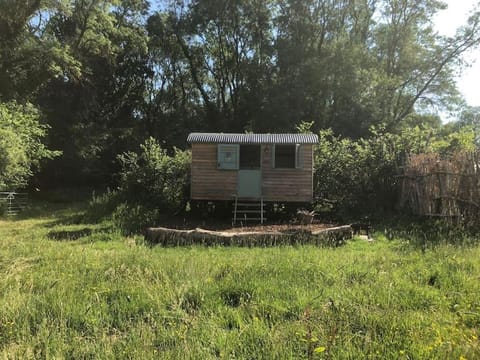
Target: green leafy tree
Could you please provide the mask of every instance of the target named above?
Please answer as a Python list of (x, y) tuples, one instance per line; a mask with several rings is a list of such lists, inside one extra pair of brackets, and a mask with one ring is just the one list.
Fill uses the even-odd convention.
[(30, 104), (20, 105), (13, 102), (8, 103), (0, 103), (0, 189), (13, 189), (25, 187), (33, 174), (39, 170), (42, 160), (53, 158), (61, 154), (57, 151), (48, 150), (42, 142), (47, 134), (47, 126), (39, 124), (39, 111)]
[[(116, 171), (115, 158), (117, 154), (135, 147), (143, 136), (139, 131), (141, 120), (140, 115), (144, 100), (145, 78), (148, 74), (147, 59), (147, 37), (142, 24), (148, 8), (146, 1), (101, 1), (95, 0), (81, 1), (69, 1), (67, 10), (55, 10), (44, 26), (42, 37), (58, 44), (60, 49), (67, 52), (76, 60), (78, 67), (76, 72), (69, 71), (69, 67), (61, 66), (62, 76), (57, 76), (44, 83), (43, 91), (37, 97), (40, 109), (45, 113), (52, 128), (49, 137), (51, 143), (64, 151), (64, 157), (51, 164), (52, 169), (51, 174), (58, 174), (51, 182), (91, 184), (108, 182), (112, 173)], [(63, 169), (58, 173), (53, 171), (53, 167)]]
[(472, 107), (468, 106), (463, 109), (460, 115), (457, 122), (450, 124), (455, 128), (460, 128), (465, 126), (469, 127), (473, 130), (475, 138), (475, 143), (480, 146), (480, 106)]
[(187, 133), (191, 131), (256, 132), (278, 132), (295, 131), (295, 127), (306, 119), (312, 122), (311, 131), (332, 128), (334, 137), (357, 139), (375, 137), (370, 128), (383, 129), (381, 133), (401, 135), (409, 129), (441, 128), (439, 118), (431, 114), (431, 109), (455, 108), (461, 101), (454, 82), (454, 72), (463, 65), (462, 55), (480, 43), (480, 13), (475, 11), (453, 37), (441, 37), (433, 30), (432, 17), (446, 5), (436, 0), (343, 0), (335, 1), (299, 0), (193, 0), (189, 1), (161, 0), (154, 3), (142, 0), (1, 0), (0, 5), (0, 101), (30, 102), (40, 111), (45, 122), (51, 126), (47, 142), (63, 151), (63, 157), (48, 164), (48, 184), (106, 184), (118, 170), (116, 155), (134, 149), (148, 137), (157, 137), (163, 148), (184, 147)]

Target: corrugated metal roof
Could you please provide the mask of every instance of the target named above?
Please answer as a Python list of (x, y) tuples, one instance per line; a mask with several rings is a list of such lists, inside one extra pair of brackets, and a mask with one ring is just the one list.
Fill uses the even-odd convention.
[(318, 136), (314, 134), (289, 134), (285, 133), (281, 134), (253, 134), (231, 133), (190, 133), (187, 139), (187, 143), (224, 143), (247, 144), (314, 144), (318, 143)]

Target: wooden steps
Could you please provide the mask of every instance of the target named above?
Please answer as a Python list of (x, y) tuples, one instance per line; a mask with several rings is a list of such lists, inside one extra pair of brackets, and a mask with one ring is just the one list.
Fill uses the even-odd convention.
[(232, 220), (232, 224), (235, 225), (238, 223), (256, 222), (260, 222), (262, 224), (266, 221), (264, 205), (263, 198), (259, 199), (240, 199), (235, 196), (234, 201), (232, 214), (233, 214)]

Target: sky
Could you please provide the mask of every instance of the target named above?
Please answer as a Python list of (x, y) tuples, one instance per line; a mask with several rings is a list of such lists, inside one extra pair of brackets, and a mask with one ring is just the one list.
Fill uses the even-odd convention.
[[(442, 0), (448, 4), (448, 8), (439, 12), (434, 19), (435, 26), (440, 34), (450, 36), (454, 35), (457, 28), (466, 22), (469, 13), (477, 3), (480, 9), (480, 0)], [(480, 48), (469, 52), (465, 58), (471, 65), (461, 71), (457, 79), (458, 88), (465, 98), (468, 104), (472, 106), (480, 106), (480, 93), (479, 89), (480, 75)]]

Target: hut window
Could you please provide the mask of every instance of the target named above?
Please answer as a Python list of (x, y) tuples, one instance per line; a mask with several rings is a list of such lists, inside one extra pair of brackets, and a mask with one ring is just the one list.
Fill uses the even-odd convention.
[(238, 169), (239, 165), (239, 145), (233, 144), (219, 144), (217, 150), (218, 150), (217, 155), (217, 166), (219, 169), (234, 170)]
[(240, 145), (240, 169), (259, 169), (261, 160), (261, 149), (260, 145)]
[(280, 145), (276, 144), (274, 148), (273, 168), (301, 168), (301, 148), (299, 144)]

